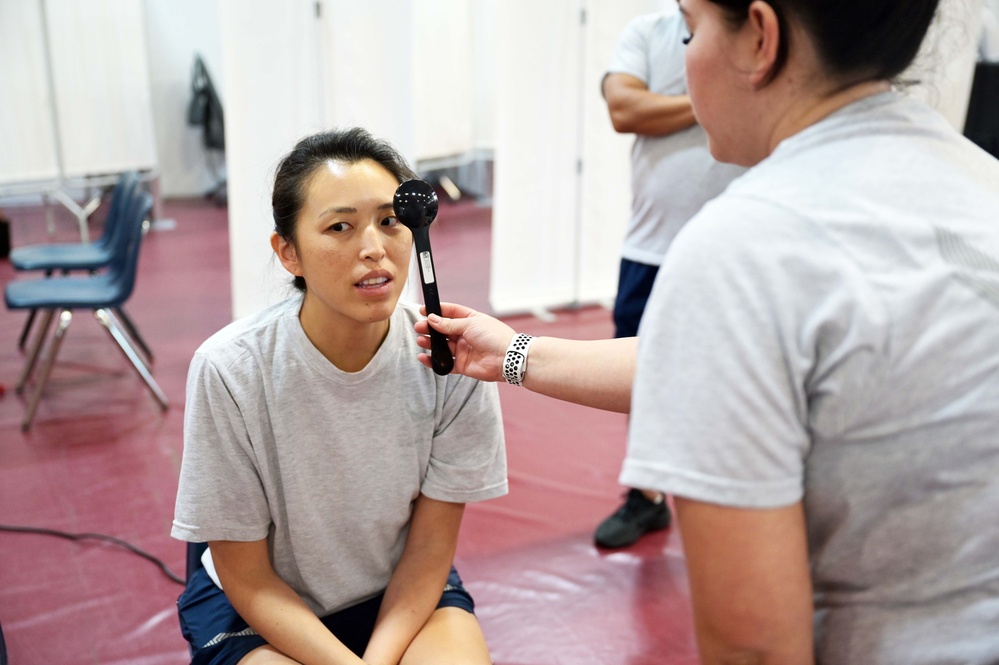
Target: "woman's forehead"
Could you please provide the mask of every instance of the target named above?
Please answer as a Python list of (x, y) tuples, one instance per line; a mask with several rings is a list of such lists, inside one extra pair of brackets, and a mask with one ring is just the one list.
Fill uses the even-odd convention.
[(359, 206), (384, 208), (391, 205), (398, 184), (394, 176), (380, 164), (371, 160), (350, 163), (330, 160), (314, 170), (305, 192), (305, 205), (310, 208), (356, 210)]

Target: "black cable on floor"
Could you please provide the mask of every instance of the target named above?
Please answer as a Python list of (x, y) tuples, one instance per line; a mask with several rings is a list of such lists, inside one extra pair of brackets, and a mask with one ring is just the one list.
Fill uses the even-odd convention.
[(170, 570), (162, 560), (121, 539), (108, 535), (96, 533), (82, 533), (76, 534), (49, 529), (36, 527), (17, 526), (0, 524), (0, 531), (54, 536), (75, 541), (90, 539), (108, 542), (126, 549), (156, 564), (169, 579), (181, 585), (185, 585), (186, 581)]

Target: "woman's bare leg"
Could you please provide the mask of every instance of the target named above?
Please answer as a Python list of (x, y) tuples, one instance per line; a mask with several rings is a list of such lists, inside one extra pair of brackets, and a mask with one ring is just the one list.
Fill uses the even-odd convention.
[(457, 607), (444, 607), (436, 610), (412, 642), (401, 660), (399, 665), (490, 665), (491, 660), (484, 636), (475, 615)]

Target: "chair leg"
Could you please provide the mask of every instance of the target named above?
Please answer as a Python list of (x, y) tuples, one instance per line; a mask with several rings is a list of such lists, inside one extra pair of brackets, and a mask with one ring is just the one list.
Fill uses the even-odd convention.
[(21, 393), (30, 377), (33, 371), (46, 337), (55, 312), (52, 308), (44, 311), (42, 322), (31, 345), (29, 353), (15, 388), (16, 392)]
[[(24, 351), (26, 343), (30, 333), (30, 331), (37, 313), (37, 309), (31, 309), (27, 321), (26, 321), (19, 338), (18, 345), (19, 350)], [(46, 278), (51, 277), (53, 270), (51, 269), (46, 269), (44, 274)], [(68, 274), (69, 271), (65, 270), (64, 269), (63, 274)]]
[(36, 309), (29, 310), (30, 311), (19, 338), (18, 343), (18, 349), (24, 352), (26, 343), (28, 338), (37, 313)]
[[(135, 348), (133, 342), (138, 343), (133, 336), (127, 334), (128, 329), (118, 317), (117, 314), (121, 311), (115, 308), (113, 309), (106, 309), (102, 310), (107, 319), (109, 320), (111, 325), (127, 336), (126, 339), (128, 345), (134, 352)], [(149, 358), (140, 354), (135, 354), (135, 356), (142, 364), (146, 371), (151, 373), (151, 362)], [(100, 316), (95, 313), (98, 319), (103, 321)]]
[(150, 363), (154, 361), (153, 353), (139, 333), (134, 323), (127, 314), (123, 308), (114, 308), (114, 312), (119, 316), (125, 330), (139, 346)]
[(143, 380), (163, 410), (168, 409), (168, 400), (133, 347), (132, 347), (124, 333), (107, 310), (103, 309), (94, 310), (94, 315), (109, 333)]
[(57, 355), (63, 339), (72, 319), (72, 312), (68, 310), (61, 310), (55, 334), (50, 345), (49, 357), (42, 369), (41, 376), (36, 383), (35, 388), (28, 405), (28, 409), (22, 424), (22, 431), (29, 430), (42, 393), (51, 373)]

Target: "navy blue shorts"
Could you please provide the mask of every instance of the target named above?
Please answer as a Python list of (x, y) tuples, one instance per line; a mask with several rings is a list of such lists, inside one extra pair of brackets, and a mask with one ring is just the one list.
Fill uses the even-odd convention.
[[(191, 646), (192, 665), (234, 665), (253, 650), (267, 644), (236, 612), (225, 595), (211, 580), (204, 568), (197, 568), (177, 602), (182, 634)], [(324, 625), (358, 656), (362, 656), (371, 637), (384, 593), (368, 600), (321, 618)], [(456, 569), (452, 567), (443, 594), (436, 608), (455, 607), (474, 613), (474, 600), (463, 587)]]
[(615, 338), (630, 337), (637, 335), (639, 325), (659, 269), (658, 266), (640, 263), (625, 259), (621, 259), (617, 294), (615, 300), (613, 318), (615, 326)]

